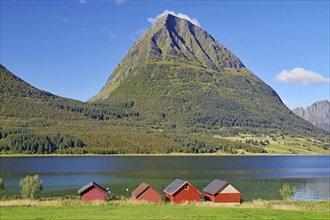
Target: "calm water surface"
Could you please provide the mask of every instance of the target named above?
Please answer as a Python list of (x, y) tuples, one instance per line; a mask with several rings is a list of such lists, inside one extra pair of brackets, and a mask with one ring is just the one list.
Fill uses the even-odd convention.
[(0, 157), (1, 177), (4, 178), (7, 194), (17, 193), (19, 181), (27, 175), (38, 174), (43, 182), (45, 195), (75, 195), (78, 189), (91, 181), (95, 181), (111, 189), (112, 193), (119, 196), (130, 196), (131, 191), (142, 182), (146, 182), (153, 186), (160, 192), (176, 178), (188, 180), (201, 191), (210, 181), (216, 178), (232, 182), (244, 195), (244, 199), (264, 198), (265, 199), (279, 199), (279, 189), (283, 183), (289, 183), (296, 186), (296, 192), (295, 199), (310, 200), (330, 200), (330, 162), (329, 156), (218, 156), (211, 157), (193, 156), (104, 156), (84, 157)]

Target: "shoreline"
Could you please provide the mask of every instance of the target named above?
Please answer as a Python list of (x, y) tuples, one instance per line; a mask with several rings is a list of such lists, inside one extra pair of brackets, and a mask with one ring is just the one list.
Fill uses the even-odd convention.
[(0, 154), (0, 158), (11, 157), (116, 157), (114, 156), (123, 157), (140, 157), (145, 156), (152, 157), (156, 156), (161, 157), (181, 157), (185, 156), (194, 157), (241, 157), (262, 156), (330, 156), (330, 152), (329, 154), (263, 154), (259, 153), (253, 154), (217, 154), (207, 153), (203, 154), (183, 153), (171, 153), (169, 154)]

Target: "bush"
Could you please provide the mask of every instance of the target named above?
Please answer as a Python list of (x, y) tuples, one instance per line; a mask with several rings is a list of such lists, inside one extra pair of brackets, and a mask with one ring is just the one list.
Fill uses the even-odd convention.
[(0, 179), (0, 197), (2, 197), (4, 192), (5, 192), (5, 186), (4, 181), (1, 177)]
[(283, 184), (280, 190), (280, 194), (282, 198), (283, 199), (285, 200), (292, 199), (296, 192), (295, 187), (288, 184)]
[(27, 175), (26, 177), (19, 182), (20, 190), (20, 194), (21, 198), (26, 199), (39, 199), (41, 195), (41, 192), (43, 188), (41, 180), (40, 180), (38, 175), (31, 176)]

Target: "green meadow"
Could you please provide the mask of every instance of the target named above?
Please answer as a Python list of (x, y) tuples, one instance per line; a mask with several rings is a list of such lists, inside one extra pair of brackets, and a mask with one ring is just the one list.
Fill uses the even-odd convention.
[(289, 201), (269, 200), (257, 200), (245, 202), (238, 205), (202, 203), (168, 204), (170, 203), (153, 204), (128, 200), (112, 201), (104, 203), (95, 202), (91, 203), (80, 202), (79, 200), (59, 200), (41, 201), (18, 200), (1, 201), (0, 220), (9, 219), (330, 219), (330, 201), (317, 201), (307, 202), (297, 201), (293, 202)]
[[(267, 141), (270, 143), (262, 147), (264, 149), (268, 152), (262, 155), (272, 155), (276, 154), (281, 155), (316, 155), (329, 154), (329, 150), (324, 147), (327, 143), (315, 139), (298, 137), (283, 136), (283, 137), (278, 136), (276, 137), (265, 137), (253, 135), (244, 134), (234, 137), (223, 137), (223, 139), (245, 143), (248, 140), (259, 141)], [(252, 154), (247, 152), (243, 152), (246, 154)]]

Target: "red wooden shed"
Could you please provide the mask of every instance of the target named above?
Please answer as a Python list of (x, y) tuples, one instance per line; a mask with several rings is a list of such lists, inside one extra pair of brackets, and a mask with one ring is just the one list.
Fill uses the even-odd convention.
[(79, 196), (80, 194), (80, 199), (84, 201), (90, 201), (95, 200), (106, 201), (106, 200), (108, 197), (108, 193), (106, 189), (94, 182), (92, 182), (84, 186), (80, 189), (78, 191)]
[(177, 179), (176, 180), (169, 185), (169, 186), (164, 189), (164, 191), (168, 200), (175, 203), (180, 203), (186, 201), (200, 201), (200, 197), (201, 193), (192, 185), (188, 182), (183, 180)]
[(153, 188), (149, 185), (145, 183), (143, 183), (137, 187), (132, 193), (132, 199), (135, 200), (141, 200), (151, 202), (160, 202), (162, 201), (162, 197), (160, 193), (158, 192)]
[(238, 190), (228, 182), (216, 179), (215, 179), (203, 189), (204, 199), (206, 201), (211, 201), (217, 203), (240, 203), (241, 196), (241, 192)]

